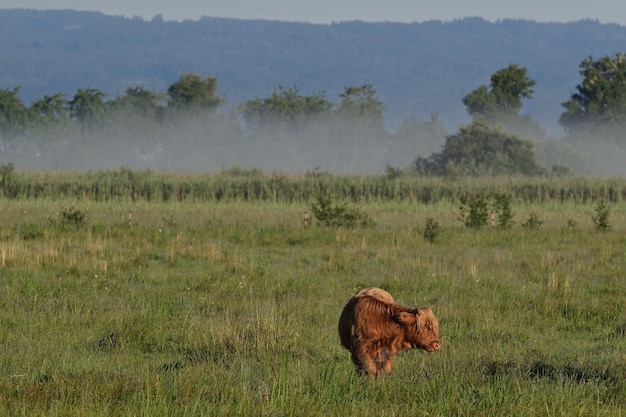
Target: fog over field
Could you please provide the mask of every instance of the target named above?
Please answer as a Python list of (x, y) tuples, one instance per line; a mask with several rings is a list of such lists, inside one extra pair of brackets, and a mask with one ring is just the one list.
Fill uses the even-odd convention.
[(419, 155), (427, 155), (439, 149), (443, 143), (443, 136), (439, 142), (398, 143), (388, 132), (375, 132), (362, 128), (355, 129), (349, 122), (334, 119), (332, 124), (321, 121), (312, 121), (288, 130), (266, 126), (262, 132), (246, 132), (239, 121), (229, 121), (217, 115), (207, 118), (186, 118), (185, 120), (151, 126), (128, 125), (89, 130), (76, 137), (52, 138), (29, 138), (27, 143), (6, 144), (0, 158), (1, 163), (14, 163), (18, 169), (91, 170), (103, 170), (120, 168), (160, 170), (185, 172), (218, 172), (223, 169), (235, 167), (292, 173), (320, 170), (335, 173), (382, 173), (387, 165), (406, 167)]
[[(192, 117), (158, 124), (127, 120), (108, 126), (60, 136), (33, 137), (10, 143), (5, 140), (0, 157), (0, 164), (13, 163), (17, 169), (32, 170), (110, 170), (122, 167), (137, 170), (213, 173), (232, 168), (257, 169), (267, 172), (300, 173), (315, 171), (343, 174), (383, 174), (388, 166), (407, 170), (417, 157), (424, 158), (441, 151), (447, 136), (457, 133), (432, 120), (413, 119), (414, 131), (406, 132), (355, 125), (354, 120), (330, 119), (310, 120), (295, 127), (267, 126), (261, 131), (250, 132), (238, 118), (230, 119), (228, 115), (217, 114), (207, 117)], [(573, 174), (626, 176), (626, 150), (623, 146), (595, 137), (593, 141), (565, 142), (556, 138), (529, 138), (533, 142), (538, 161), (548, 169), (554, 165), (566, 166)]]

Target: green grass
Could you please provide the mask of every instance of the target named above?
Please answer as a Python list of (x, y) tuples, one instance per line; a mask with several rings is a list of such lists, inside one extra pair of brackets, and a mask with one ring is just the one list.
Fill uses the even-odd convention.
[[(593, 224), (594, 204), (512, 204), (515, 223), (510, 230), (466, 228), (459, 219), (459, 204), (373, 203), (359, 205), (377, 224), (372, 227), (350, 230), (301, 225), (305, 205), (277, 203), (100, 203), (55, 200), (0, 200), (0, 414), (10, 416), (230, 416), (234, 415), (283, 416), (494, 416), (626, 416), (626, 210), (622, 204), (609, 204), (611, 230), (596, 231)], [(390, 291), (400, 305), (431, 306), (440, 320), (442, 348), (439, 352), (406, 351), (398, 355), (392, 375), (375, 382), (356, 377), (347, 352), (339, 344), (336, 325), (342, 306), (357, 289), (377, 285)], [(62, 227), (57, 220), (64, 207), (72, 206), (86, 215), (86, 223)], [(421, 235), (428, 217), (440, 222), (440, 234), (432, 244)], [(532, 212), (545, 221), (536, 231), (520, 227)]]

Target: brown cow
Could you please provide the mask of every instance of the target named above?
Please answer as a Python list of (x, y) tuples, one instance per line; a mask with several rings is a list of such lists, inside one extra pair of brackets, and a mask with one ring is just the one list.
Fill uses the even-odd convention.
[(380, 288), (374, 287), (370, 287), (372, 288), (367, 288), (360, 291), (353, 296), (357, 298), (367, 297), (371, 297), (383, 302), (390, 304), (395, 304), (395, 301), (390, 293)]
[(358, 292), (348, 301), (341, 314), (338, 327), (341, 343), (351, 354), (352, 361), (358, 374), (365, 373), (375, 378), (383, 372), (390, 374), (395, 354), (403, 349), (419, 348), (431, 352), (440, 348), (438, 322), (430, 308), (419, 308), (413, 309), (396, 305), (391, 294), (379, 288), (368, 288)]

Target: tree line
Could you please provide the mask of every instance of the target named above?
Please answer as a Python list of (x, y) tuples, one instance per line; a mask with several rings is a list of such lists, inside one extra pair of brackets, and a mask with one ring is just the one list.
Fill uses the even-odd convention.
[(512, 64), (492, 74), (488, 85), (481, 85), (461, 99), (472, 122), (450, 133), (434, 113), (428, 120), (408, 116), (393, 133), (387, 130), (383, 116), (385, 107), (371, 84), (344, 87), (336, 102), (328, 99), (324, 91), (302, 94), (297, 87), (277, 86), (270, 95), (253, 98), (234, 108), (217, 94), (218, 78), (191, 73), (184, 74), (163, 93), (131, 86), (109, 100), (104, 93), (94, 88), (79, 89), (72, 98), (57, 93), (35, 100), (28, 107), (19, 97), (20, 87), (0, 90), (0, 162), (39, 168), (102, 169), (120, 167), (186, 171), (215, 171), (230, 166), (258, 167), (271, 170), (300, 172), (310, 170), (359, 173), (387, 171), (393, 173), (431, 176), (536, 175), (578, 173), (582, 165), (594, 160), (585, 153), (604, 145), (626, 150), (626, 140), (621, 133), (626, 121), (626, 59), (623, 53), (597, 58), (588, 57), (579, 66), (582, 80), (572, 95), (561, 104), (564, 110), (559, 120), (566, 133), (560, 141), (549, 137), (545, 130), (529, 116), (521, 113), (523, 101), (532, 99), (536, 82), (529, 77), (527, 68)]

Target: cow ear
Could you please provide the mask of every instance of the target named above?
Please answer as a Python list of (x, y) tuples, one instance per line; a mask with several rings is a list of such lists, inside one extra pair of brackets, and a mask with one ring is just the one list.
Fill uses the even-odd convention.
[(429, 307), (423, 307), (421, 308), (416, 308), (416, 311), (418, 315), (423, 314), (429, 315), (433, 315), (432, 309)]
[(410, 312), (404, 311), (402, 311), (398, 313), (399, 314), (393, 316), (393, 320), (399, 324), (404, 325), (406, 326), (416, 322), (418, 319), (416, 314)]

